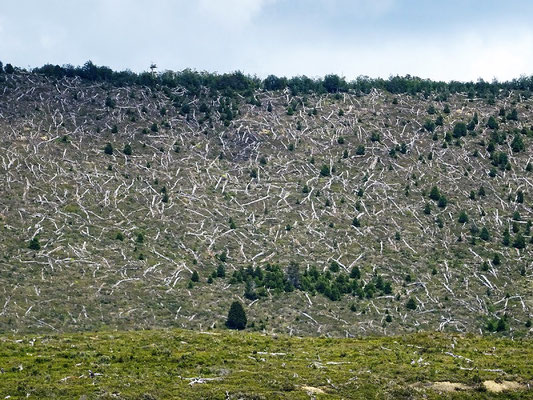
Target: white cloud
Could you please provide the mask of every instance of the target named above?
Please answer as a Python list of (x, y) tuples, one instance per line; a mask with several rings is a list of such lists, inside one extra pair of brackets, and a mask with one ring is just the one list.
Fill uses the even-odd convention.
[(352, 0), (352, 5), (358, 10), (362, 13), (367, 16), (371, 16), (375, 17), (384, 15), (392, 9), (396, 5), (396, 0)]
[(219, 0), (197, 0), (197, 11), (203, 16), (208, 18), (208, 19), (226, 27), (232, 28), (238, 28), (249, 24), (255, 17), (259, 15), (264, 6), (275, 1), (276, 0), (227, 0), (223, 1)]
[(422, 37), (411, 35), (384, 37), (370, 41), (354, 41), (349, 38), (333, 42), (329, 40), (310, 43), (305, 37), (297, 42), (293, 40), (290, 47), (280, 47), (278, 42), (255, 50), (254, 59), (260, 61), (255, 63), (253, 72), (265, 76), (270, 73), (290, 76), (295, 75), (322, 76), (328, 73), (337, 73), (351, 80), (360, 75), (386, 78), (391, 75), (411, 75), (438, 80), (476, 80), (480, 77), (489, 81), (496, 77), (499, 80), (509, 80), (518, 77), (522, 74), (531, 74), (533, 62), (533, 30), (529, 28), (510, 30), (492, 28), (491, 33), (477, 30), (447, 34), (435, 34)]
[(462, 48), (464, 60), (464, 74), (471, 77), (477, 74), (487, 80), (496, 77), (500, 80), (507, 80), (518, 77), (522, 74), (532, 72), (533, 68), (533, 32), (525, 30), (518, 30), (516, 31), (498, 34), (497, 32), (490, 36), (471, 34), (467, 35)]
[(40, 46), (43, 50), (48, 51), (61, 47), (66, 36), (66, 32), (62, 28), (58, 27), (53, 27), (47, 26), (49, 27), (42, 28), (38, 38)]
[[(396, 5), (398, 0), (315, 0), (315, 4), (318, 4), (323, 14), (336, 15), (348, 14), (359, 19), (363, 18), (376, 18), (384, 15), (393, 9)], [(308, 3), (312, 5), (313, 1)]]

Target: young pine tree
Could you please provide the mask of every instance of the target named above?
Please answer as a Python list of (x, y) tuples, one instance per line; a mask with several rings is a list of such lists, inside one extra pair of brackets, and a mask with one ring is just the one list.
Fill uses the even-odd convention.
[(195, 270), (194, 270), (191, 277), (191, 281), (194, 282), (199, 282), (199, 275), (197, 271)]
[(515, 238), (514, 242), (513, 243), (513, 247), (517, 248), (518, 249), (524, 249), (525, 247), (525, 240), (522, 234), (520, 233), (518, 233)]
[(411, 310), (415, 310), (417, 307), (416, 301), (412, 298), (410, 298), (407, 302), (405, 306), (406, 306), (406, 308)]
[(485, 241), (490, 241), (490, 234), (487, 228), (485, 227), (484, 226), (481, 230), (480, 234), (480, 238)]
[(41, 249), (41, 246), (38, 238), (36, 237), (35, 237), (31, 239), (28, 246), (29, 249), (37, 251)]
[(439, 189), (435, 186), (434, 185), (431, 189), (430, 194), (429, 196), (431, 200), (437, 201), (440, 199), (441, 195)]
[(510, 234), (508, 229), (504, 229), (502, 243), (504, 246), (509, 246), (510, 242)]
[(246, 315), (243, 307), (241, 303), (235, 300), (231, 305), (226, 322), (226, 326), (230, 329), (236, 329), (241, 330), (246, 327), (247, 321)]
[(459, 215), (458, 222), (463, 224), (468, 222), (469, 219), (467, 214), (463, 209)]
[(496, 120), (493, 116), (490, 116), (488, 120), (487, 125), (490, 129), (498, 129), (499, 126)]
[(104, 153), (108, 155), (112, 155), (113, 153), (113, 148), (111, 144), (112, 143), (107, 143), (105, 147), (104, 148)]
[(361, 275), (360, 270), (357, 266), (353, 266), (350, 272), (350, 278), (355, 279), (360, 279)]

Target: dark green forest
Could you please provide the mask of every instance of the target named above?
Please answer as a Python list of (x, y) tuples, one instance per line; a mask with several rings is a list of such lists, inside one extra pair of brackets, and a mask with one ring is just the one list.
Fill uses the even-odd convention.
[[(161, 73), (122, 71), (115, 71), (105, 66), (98, 66), (90, 61), (81, 66), (47, 64), (41, 67), (34, 68), (32, 72), (43, 74), (51, 78), (77, 77), (90, 81), (107, 82), (118, 87), (139, 84), (153, 87), (158, 86), (173, 88), (182, 85), (191, 95), (199, 94), (202, 88), (207, 88), (212, 94), (221, 93), (226, 96), (241, 95), (252, 96), (254, 90), (260, 89), (272, 91), (289, 89), (292, 95), (351, 92), (367, 94), (373, 89), (382, 89), (394, 94), (406, 93), (411, 94), (421, 93), (428, 96), (432, 93), (438, 93), (443, 101), (452, 93), (467, 93), (469, 98), (480, 97), (490, 99), (496, 96), (502, 91), (518, 90), (523, 91), (523, 95), (529, 97), (533, 89), (533, 76), (525, 76), (505, 82), (494, 81), (488, 82), (481, 79), (475, 82), (443, 81), (435, 81), (408, 75), (404, 76), (392, 76), (387, 79), (361, 76), (351, 81), (332, 73), (322, 78), (311, 78), (304, 75), (289, 78), (270, 75), (263, 80), (255, 76), (247, 75), (239, 71), (221, 74), (185, 69), (181, 71), (165, 71)], [(0, 73), (12, 73), (16, 70), (24, 71), (9, 64), (3, 65), (0, 61)]]

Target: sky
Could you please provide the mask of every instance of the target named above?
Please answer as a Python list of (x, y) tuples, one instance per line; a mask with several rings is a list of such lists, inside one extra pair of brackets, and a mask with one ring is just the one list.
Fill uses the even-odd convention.
[(0, 11), (0, 61), (25, 68), (40, 66), (47, 63), (81, 65), (89, 60), (118, 70), (127, 69), (137, 72), (148, 70), (151, 63), (156, 63), (159, 71), (191, 68), (199, 71), (220, 72), (241, 71), (264, 78), (268, 75), (317, 77), (336, 72), (350, 81), (358, 76), (383, 77), (406, 74), (438, 80), (508, 80), (533, 73), (533, 0), (194, 0), (2, 0)]

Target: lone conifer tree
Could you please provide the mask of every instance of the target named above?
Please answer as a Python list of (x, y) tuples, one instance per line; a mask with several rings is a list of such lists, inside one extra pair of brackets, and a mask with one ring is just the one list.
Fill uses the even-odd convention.
[(467, 214), (463, 209), (460, 214), (458, 220), (459, 223), (467, 223), (469, 219)]
[(320, 174), (322, 176), (326, 177), (331, 175), (330, 168), (329, 166), (324, 164), (321, 169)]
[(246, 327), (247, 321), (246, 315), (243, 307), (241, 303), (235, 300), (231, 305), (226, 322), (226, 326), (230, 329), (237, 329), (241, 330)]
[(31, 239), (28, 246), (29, 249), (37, 251), (41, 249), (41, 246), (38, 238), (36, 237), (35, 237)]
[(415, 310), (417, 308), (417, 304), (415, 300), (412, 298), (411, 298), (407, 301), (406, 306), (406, 308), (411, 310)]
[(480, 234), (480, 238), (485, 241), (489, 241), (490, 239), (490, 234), (487, 228), (485, 227), (483, 227)]
[(195, 270), (194, 270), (191, 277), (191, 281), (194, 282), (198, 282), (199, 280), (199, 275), (197, 271)]
[(429, 196), (432, 200), (437, 201), (440, 199), (441, 195), (439, 189), (435, 186), (433, 186), (430, 192), (430, 194)]
[(513, 241), (513, 246), (518, 249), (524, 249), (525, 247), (525, 240), (521, 233), (518, 233), (515, 238), (514, 243)]
[(132, 148), (130, 144), (126, 144), (124, 147), (123, 153), (126, 155), (132, 155)]
[(455, 124), (453, 131), (453, 135), (455, 138), (459, 138), (463, 136), (466, 136), (467, 132), (467, 127), (465, 123), (463, 122), (459, 122)]
[(112, 143), (107, 143), (104, 149), (105, 154), (112, 155), (113, 153), (113, 148), (111, 144)]
[(490, 116), (488, 120), (487, 125), (490, 129), (498, 129), (499, 125), (495, 118), (492, 116)]
[(216, 276), (222, 278), (226, 276), (225, 268), (223, 264), (219, 264), (216, 271)]

